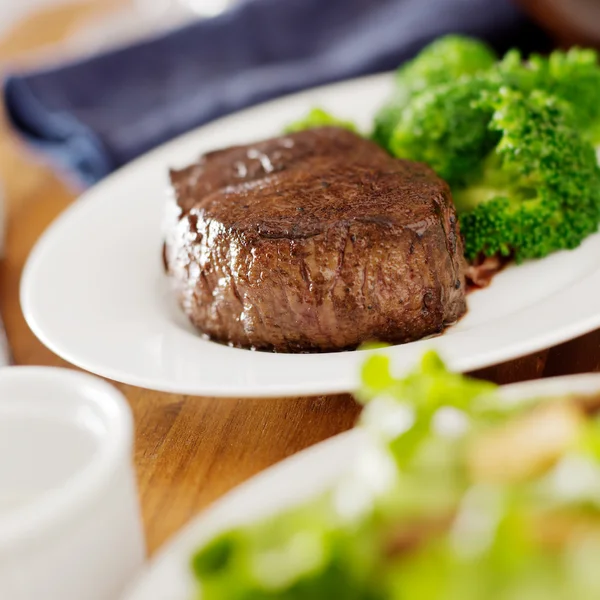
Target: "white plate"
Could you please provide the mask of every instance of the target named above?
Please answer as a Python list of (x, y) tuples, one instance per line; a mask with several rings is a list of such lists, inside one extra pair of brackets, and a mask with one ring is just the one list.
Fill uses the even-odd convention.
[[(352, 466), (357, 455), (365, 449), (369, 442), (363, 431), (355, 429), (305, 450), (269, 469), (226, 495), (212, 507), (189, 524), (157, 554), (123, 600), (186, 600), (193, 597), (193, 582), (189, 567), (192, 554), (202, 543), (217, 533), (234, 525), (254, 520), (311, 497), (322, 491)], [(507, 401), (517, 402), (538, 396), (542, 397), (572, 393), (579, 394), (594, 394), (600, 392), (600, 374), (586, 374), (514, 384), (503, 388), (502, 392)]]
[[(201, 339), (173, 302), (161, 264), (162, 222), (169, 167), (186, 165), (204, 151), (277, 134), (285, 124), (304, 114), (312, 106), (321, 105), (344, 117), (357, 120), (366, 129), (376, 108), (382, 103), (392, 86), (389, 74), (325, 87), (278, 100), (212, 123), (144, 156), (89, 191), (50, 227), (31, 254), (22, 280), (21, 299), (25, 316), (32, 330), (52, 351), (80, 367), (118, 381), (169, 392), (218, 396), (278, 396), (342, 392), (354, 389), (363, 351), (309, 355), (277, 354), (234, 349)], [(515, 358), (574, 337), (600, 326), (600, 235), (595, 234), (575, 251), (565, 252), (501, 272), (488, 289), (470, 295), (468, 315), (439, 338), (390, 348), (396, 367), (404, 368), (428, 346), (436, 346), (454, 369), (466, 371)]]

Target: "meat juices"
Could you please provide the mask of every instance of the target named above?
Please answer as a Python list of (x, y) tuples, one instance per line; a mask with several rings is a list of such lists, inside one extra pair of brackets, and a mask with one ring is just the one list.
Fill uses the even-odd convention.
[(211, 152), (186, 169), (171, 172), (172, 197), (169, 201), (165, 255), (166, 268), (175, 285), (179, 303), (191, 322), (211, 339), (241, 347), (290, 352), (334, 351), (355, 348), (365, 341), (408, 342), (443, 331), (465, 313), (465, 260), (455, 212), (448, 185), (423, 164), (395, 159), (373, 143), (343, 129), (330, 127), (304, 131), (252, 144)]

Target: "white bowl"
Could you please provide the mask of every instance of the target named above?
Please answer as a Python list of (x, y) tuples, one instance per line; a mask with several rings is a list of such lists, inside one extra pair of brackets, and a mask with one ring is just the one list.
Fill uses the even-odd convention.
[(0, 600), (114, 600), (143, 563), (145, 552), (132, 457), (133, 424), (130, 410), (123, 396), (110, 385), (92, 376), (65, 369), (33, 367), (10, 367), (0, 369)]

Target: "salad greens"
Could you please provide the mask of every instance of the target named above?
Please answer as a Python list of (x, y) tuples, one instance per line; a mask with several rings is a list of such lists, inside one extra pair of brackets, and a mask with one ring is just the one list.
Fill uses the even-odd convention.
[(548, 56), (532, 55), (525, 58), (516, 50), (509, 51), (500, 61), (483, 42), (462, 36), (450, 35), (435, 41), (398, 69), (392, 96), (375, 117), (372, 138), (394, 156), (428, 163), (450, 185), (459, 217), (467, 260), (475, 261), (494, 256), (510, 257), (518, 261), (543, 257), (557, 250), (575, 248), (589, 235), (597, 230), (600, 219), (600, 173), (595, 148), (600, 142), (600, 69), (597, 51), (575, 48), (565, 52), (556, 50)]
[(494, 385), (450, 372), (435, 353), (427, 353), (417, 368), (403, 377), (393, 376), (387, 357), (375, 353), (364, 363), (359, 399), (366, 405), (358, 425), (366, 431), (369, 440), (358, 463), (326, 492), (313, 499), (262, 520), (228, 530), (206, 543), (193, 557), (192, 568), (198, 583), (198, 598), (205, 600), (302, 600), (307, 599), (392, 600), (590, 600), (600, 598), (600, 580), (595, 562), (600, 546), (600, 424), (580, 403), (566, 398), (511, 406), (500, 401)]

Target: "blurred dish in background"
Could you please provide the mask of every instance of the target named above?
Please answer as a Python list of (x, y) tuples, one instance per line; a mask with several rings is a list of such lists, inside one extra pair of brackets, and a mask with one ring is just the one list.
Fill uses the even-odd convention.
[(31, 14), (50, 7), (54, 5), (65, 4), (66, 1), (73, 5), (76, 2), (82, 3), (86, 0), (3, 0), (0, 4), (0, 37)]
[(185, 21), (191, 18), (206, 18), (218, 15), (228, 9), (234, 4), (235, 0), (134, 0), (134, 3), (138, 10), (147, 15), (153, 14), (161, 18), (165, 16)]
[(568, 46), (573, 45), (591, 46), (600, 47), (600, 0), (519, 0), (520, 5), (537, 21), (554, 35), (558, 43)]
[(234, 5), (235, 0), (134, 0), (133, 3), (125, 3), (121, 9), (112, 12), (100, 19), (96, 18), (91, 20), (81, 28), (77, 32), (68, 42), (69, 47), (77, 53), (89, 53), (136, 41), (142, 38), (178, 27), (197, 19), (215, 17)]
[(1, 0), (0, 5), (0, 39), (7, 38), (15, 31), (20, 35), (21, 27), (28, 19), (51, 20), (65, 12), (70, 13), (66, 34), (60, 43), (43, 43), (34, 53), (19, 57), (19, 64), (28, 63), (33, 65), (84, 56), (136, 41), (186, 24), (197, 19), (215, 17), (235, 4), (235, 0), (25, 0)]

